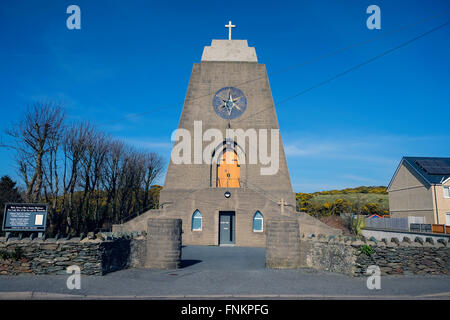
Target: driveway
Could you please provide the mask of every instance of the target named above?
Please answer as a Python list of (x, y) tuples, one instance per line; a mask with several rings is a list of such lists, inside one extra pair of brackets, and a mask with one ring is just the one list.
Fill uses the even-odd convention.
[(233, 246), (188, 246), (182, 248), (182, 269), (209, 271), (230, 271), (228, 270), (242, 271), (265, 270), (265, 248), (231, 247)]
[(165, 270), (129, 269), (111, 273), (105, 276), (81, 276), (81, 290), (69, 290), (66, 285), (67, 275), (38, 275), (0, 276), (0, 299), (109, 299), (113, 298), (128, 299), (194, 299), (198, 298), (215, 299), (264, 299), (268, 298), (279, 299), (435, 299), (450, 299), (450, 276), (387, 276), (381, 277), (381, 290), (368, 290), (365, 277), (358, 278), (306, 269), (290, 270), (273, 270), (264, 268), (265, 248), (257, 248), (199, 246), (199, 247), (183, 247), (182, 268), (175, 270)]

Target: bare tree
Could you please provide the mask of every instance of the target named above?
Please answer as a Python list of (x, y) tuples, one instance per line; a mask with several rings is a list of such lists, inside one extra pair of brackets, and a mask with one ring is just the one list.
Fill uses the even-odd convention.
[(20, 173), (24, 181), (26, 188), (25, 193), (26, 201), (31, 202), (37, 202), (40, 198), (44, 180), (44, 158), (54, 147), (54, 142), (58, 140), (61, 134), (64, 112), (61, 104), (50, 102), (36, 102), (28, 108), (24, 118), (16, 124), (10, 129), (6, 130), (6, 134), (13, 138), (14, 142), (10, 147), (16, 150), (16, 158)]
[(87, 123), (81, 123), (79, 124), (73, 125), (66, 130), (63, 147), (64, 151), (63, 192), (63, 210), (65, 214), (67, 227), (66, 232), (70, 229), (76, 229), (80, 219), (78, 216), (74, 216), (75, 200), (75, 190), (79, 183), (79, 179), (81, 162), (82, 157), (87, 147), (87, 143), (93, 127)]
[(139, 151), (99, 131), (89, 122), (74, 123), (67, 125), (64, 121), (64, 113), (61, 105), (52, 103), (36, 103), (26, 111), (25, 118), (6, 132), (14, 140), (10, 147), (15, 149), (18, 166), (26, 187), (25, 196), (27, 202), (44, 201), (49, 204), (50, 232), (67, 234), (91, 231), (147, 210), (155, 205), (154, 193), (151, 187), (162, 172), (165, 163), (158, 154)]
[[(85, 222), (85, 225), (98, 227), (97, 223), (99, 220), (98, 212), (99, 186), (105, 163), (105, 159), (107, 154), (107, 138), (105, 134), (98, 132), (93, 128), (91, 127), (89, 137), (86, 141), (86, 148), (81, 158), (80, 175), (80, 186), (82, 189), (82, 195), (78, 207), (78, 217)], [(91, 200), (94, 200), (95, 204), (92, 209)]]
[(164, 168), (164, 161), (162, 157), (156, 153), (153, 152), (146, 155), (144, 159), (145, 162), (144, 167), (145, 172), (143, 189), (143, 210), (149, 209), (149, 194), (151, 186), (153, 185), (156, 179), (160, 177)]
[(101, 132), (96, 135), (95, 147), (92, 155), (93, 159), (93, 163), (91, 181), (91, 191), (95, 200), (95, 205), (93, 215), (93, 219), (99, 224), (102, 220), (100, 216), (100, 200), (103, 196), (101, 190), (100, 191), (101, 182), (104, 178), (104, 169), (106, 165), (106, 160), (108, 153), (109, 142), (110, 138)]
[[(102, 183), (103, 187), (106, 192), (107, 196), (106, 201), (106, 205), (104, 208), (105, 215), (109, 218), (117, 223), (119, 221), (119, 217), (117, 205), (119, 195), (119, 191), (121, 174), (122, 162), (124, 161), (126, 150), (126, 148), (123, 142), (115, 140), (111, 140), (113, 141), (109, 141), (108, 152), (106, 156), (103, 176)], [(111, 215), (107, 215), (110, 208), (111, 210)]]
[(49, 140), (49, 152), (45, 155), (44, 168), (44, 186), (43, 184), (45, 201), (50, 205), (49, 216), (51, 230), (58, 229), (58, 226), (61, 222), (61, 215), (57, 215), (58, 203), (58, 199), (60, 195), (60, 172), (59, 163), (60, 149), (64, 133), (64, 129), (62, 129)]
[(136, 152), (132, 149), (128, 148), (126, 155), (122, 164), (120, 177), (119, 181), (120, 185), (119, 206), (119, 219), (127, 217), (130, 215), (133, 202), (133, 195), (135, 194), (136, 186), (139, 188), (141, 181), (139, 174), (140, 158), (140, 154)]

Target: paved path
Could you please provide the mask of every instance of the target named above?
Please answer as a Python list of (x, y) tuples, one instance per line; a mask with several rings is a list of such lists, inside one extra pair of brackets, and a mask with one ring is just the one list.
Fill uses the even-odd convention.
[(0, 299), (109, 299), (113, 298), (128, 299), (140, 298), (145, 299), (195, 299), (199, 298), (224, 299), (264, 299), (268, 298), (281, 299), (434, 299), (450, 299), (450, 276), (386, 276), (381, 278), (381, 290), (368, 290), (366, 284), (366, 278), (356, 278), (343, 275), (303, 269), (295, 270), (270, 270), (264, 268), (265, 248), (221, 247), (183, 247), (183, 268), (170, 271), (162, 271), (139, 269), (130, 269), (111, 273), (105, 276), (81, 276), (81, 290), (69, 290), (66, 286), (67, 275), (39, 275), (0, 276)]

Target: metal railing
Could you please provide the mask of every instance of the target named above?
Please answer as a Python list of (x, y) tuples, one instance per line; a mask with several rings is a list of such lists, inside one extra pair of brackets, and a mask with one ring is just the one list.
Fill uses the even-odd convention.
[[(389, 230), (393, 230), (410, 231), (410, 224), (418, 225), (417, 224), (421, 225), (425, 225), (424, 217), (404, 217), (400, 218), (365, 218), (365, 226), (368, 228), (380, 229)], [(425, 228), (424, 226), (420, 228)]]

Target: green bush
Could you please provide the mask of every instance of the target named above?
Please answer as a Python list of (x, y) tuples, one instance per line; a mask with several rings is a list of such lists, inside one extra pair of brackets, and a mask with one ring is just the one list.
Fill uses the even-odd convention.
[(373, 253), (373, 248), (369, 245), (366, 244), (360, 247), (361, 252), (367, 255), (367, 256), (371, 256)]
[(351, 229), (352, 233), (356, 235), (361, 235), (361, 231), (365, 226), (365, 219), (364, 217), (360, 215), (356, 215), (356, 216), (352, 218), (352, 222)]

